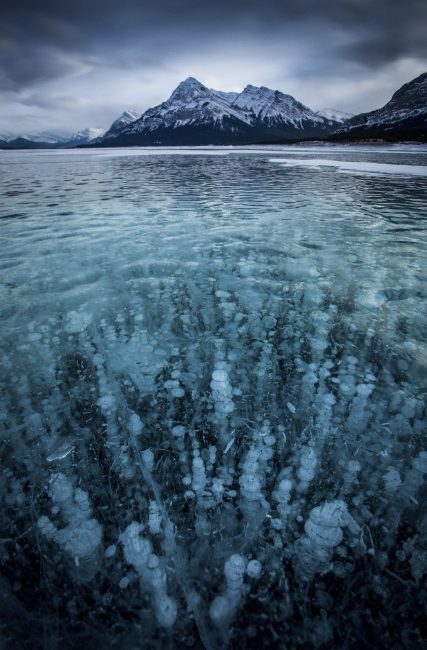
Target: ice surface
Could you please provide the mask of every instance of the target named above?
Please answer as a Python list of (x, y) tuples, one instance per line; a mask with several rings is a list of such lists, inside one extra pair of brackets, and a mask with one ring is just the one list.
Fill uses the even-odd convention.
[[(368, 173), (374, 164), (425, 169), (427, 155), (422, 147), (316, 147), (17, 153), (0, 154), (0, 270), (0, 395), (2, 627), (0, 631), (18, 647), (136, 647), (355, 648), (366, 647), (421, 648), (425, 641), (426, 517), (427, 235), (425, 179), (417, 175)], [(323, 163), (315, 173), (300, 162), (330, 161), (335, 166), (364, 165), (364, 175), (337, 174)]]
[[(164, 146), (148, 147), (117, 148), (77, 149), (62, 149), (42, 150), (37, 152), (37, 156), (43, 158), (47, 157), (55, 160), (64, 156), (68, 159), (72, 156), (84, 160), (88, 157), (91, 161), (98, 157), (109, 158), (165, 156), (227, 156), (233, 154), (255, 155), (264, 157), (268, 154), (286, 153), (288, 155), (313, 156), (317, 154), (326, 155), (343, 155), (347, 157), (356, 154), (363, 157), (370, 156), (380, 157), (391, 156), (395, 159), (404, 156), (422, 156), (427, 153), (427, 145), (421, 143), (409, 144), (362, 145), (325, 143), (318, 144), (302, 143), (298, 145), (276, 145), (272, 147), (251, 145), (241, 146), (228, 145), (220, 146), (213, 145), (209, 146), (169, 147)], [(34, 159), (34, 151), (23, 151), (18, 153), (19, 160)], [(9, 159), (18, 152), (4, 151), (0, 150), (0, 158)]]
[(427, 165), (416, 165), (394, 164), (388, 163), (344, 161), (312, 158), (308, 160), (304, 159), (282, 158), (272, 158), (269, 162), (276, 162), (286, 166), (302, 166), (319, 169), (322, 167), (333, 167), (337, 169), (341, 172), (389, 174), (427, 176)]

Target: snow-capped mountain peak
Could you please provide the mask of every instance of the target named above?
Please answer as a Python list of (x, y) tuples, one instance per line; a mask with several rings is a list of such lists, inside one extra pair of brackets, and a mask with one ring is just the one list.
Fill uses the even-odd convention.
[(134, 109), (126, 109), (120, 116), (113, 124), (115, 123), (128, 124), (134, 121), (140, 117), (142, 111), (138, 111)]
[(180, 82), (173, 92), (171, 96), (178, 95), (184, 93), (195, 93), (203, 91), (208, 91), (208, 88), (201, 83), (195, 78), (190, 76), (184, 80)]
[(105, 137), (116, 137), (123, 129), (136, 120), (140, 117), (141, 113), (134, 109), (127, 109), (112, 123), (109, 129), (105, 132)]
[(254, 113), (255, 115), (259, 114), (266, 104), (271, 104), (274, 98), (274, 91), (265, 87), (258, 87), (251, 85), (247, 85), (244, 89), (238, 96), (233, 103), (233, 105), (245, 111)]
[(73, 134), (66, 144), (69, 146), (76, 146), (82, 144), (86, 144), (92, 141), (101, 137), (106, 133), (105, 129), (98, 127), (88, 127)]
[(259, 87), (251, 85), (247, 85), (242, 92), (233, 103), (233, 107), (238, 107), (248, 115), (253, 115), (253, 117), (269, 125), (276, 124), (287, 124), (300, 129), (304, 128), (304, 124), (321, 125), (326, 123), (325, 118), (316, 114), (307, 107), (290, 95), (263, 86)]
[(177, 86), (170, 96), (167, 102), (181, 104), (191, 102), (195, 102), (211, 95), (211, 91), (196, 79), (192, 77), (189, 77), (181, 82)]

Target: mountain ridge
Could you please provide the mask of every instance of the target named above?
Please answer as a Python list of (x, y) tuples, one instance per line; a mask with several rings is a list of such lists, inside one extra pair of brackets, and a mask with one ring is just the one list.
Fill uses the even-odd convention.
[(178, 85), (166, 101), (148, 110), (138, 119), (126, 126), (118, 133), (101, 139), (95, 146), (120, 146), (128, 144), (213, 144), (246, 143), (268, 137), (275, 139), (286, 137), (326, 135), (334, 130), (338, 123), (316, 113), (292, 97), (277, 90), (247, 85), (241, 93), (227, 93), (209, 88), (193, 77), (189, 77)]
[(336, 131), (336, 139), (345, 136), (352, 138), (382, 135), (387, 138), (397, 137), (401, 134), (407, 137), (416, 136), (420, 139), (427, 140), (427, 71), (402, 86), (396, 91), (388, 102), (382, 107), (373, 111), (359, 114), (346, 121), (342, 127)]
[(108, 129), (94, 128), (83, 129), (69, 138), (45, 132), (40, 134), (15, 136), (9, 133), (0, 134), (0, 148), (6, 149), (23, 148), (45, 148), (135, 146), (170, 146), (256, 144), (274, 144), (309, 140), (350, 141), (377, 139), (395, 141), (401, 139), (427, 141), (427, 71), (400, 87), (383, 107), (369, 112), (354, 115), (330, 108), (314, 111), (290, 95), (262, 86), (246, 85), (241, 92), (228, 92), (209, 88), (193, 77), (189, 77), (178, 84), (167, 100), (141, 113), (133, 109), (128, 109), (115, 119)]

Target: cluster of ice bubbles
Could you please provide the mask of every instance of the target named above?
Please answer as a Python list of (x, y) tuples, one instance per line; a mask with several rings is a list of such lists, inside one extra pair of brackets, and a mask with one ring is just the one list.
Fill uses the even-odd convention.
[[(89, 639), (119, 640), (122, 647), (239, 647), (421, 647), (426, 603), (427, 547), (427, 515), (424, 507), (427, 461), (422, 376), (423, 342), (399, 328), (399, 315), (390, 308), (386, 330), (374, 309), (357, 314), (357, 305), (339, 303), (315, 279), (292, 277), (294, 289), (281, 301), (274, 290), (237, 292), (230, 286), (201, 291), (192, 286), (153, 283), (147, 296), (128, 295), (120, 310), (95, 315), (85, 306), (29, 324), (14, 349), (3, 351), (2, 374), (6, 379), (0, 399), (2, 428), (2, 546), (3, 590), (22, 622), (31, 627), (36, 648), (45, 625), (66, 645)], [(19, 634), (12, 625), (5, 639)]]

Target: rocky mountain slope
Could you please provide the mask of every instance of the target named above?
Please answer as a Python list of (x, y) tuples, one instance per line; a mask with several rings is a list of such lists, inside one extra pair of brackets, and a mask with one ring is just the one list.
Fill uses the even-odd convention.
[(396, 91), (388, 103), (380, 109), (357, 115), (345, 122), (343, 126), (337, 130), (337, 137), (346, 136), (357, 139), (364, 137), (379, 137), (387, 139), (405, 138), (412, 139), (427, 139), (427, 72), (426, 72), (404, 85)]
[(129, 125), (140, 117), (141, 113), (133, 109), (128, 109), (121, 114), (120, 117), (115, 120), (110, 127), (105, 133), (104, 138), (115, 137)]

